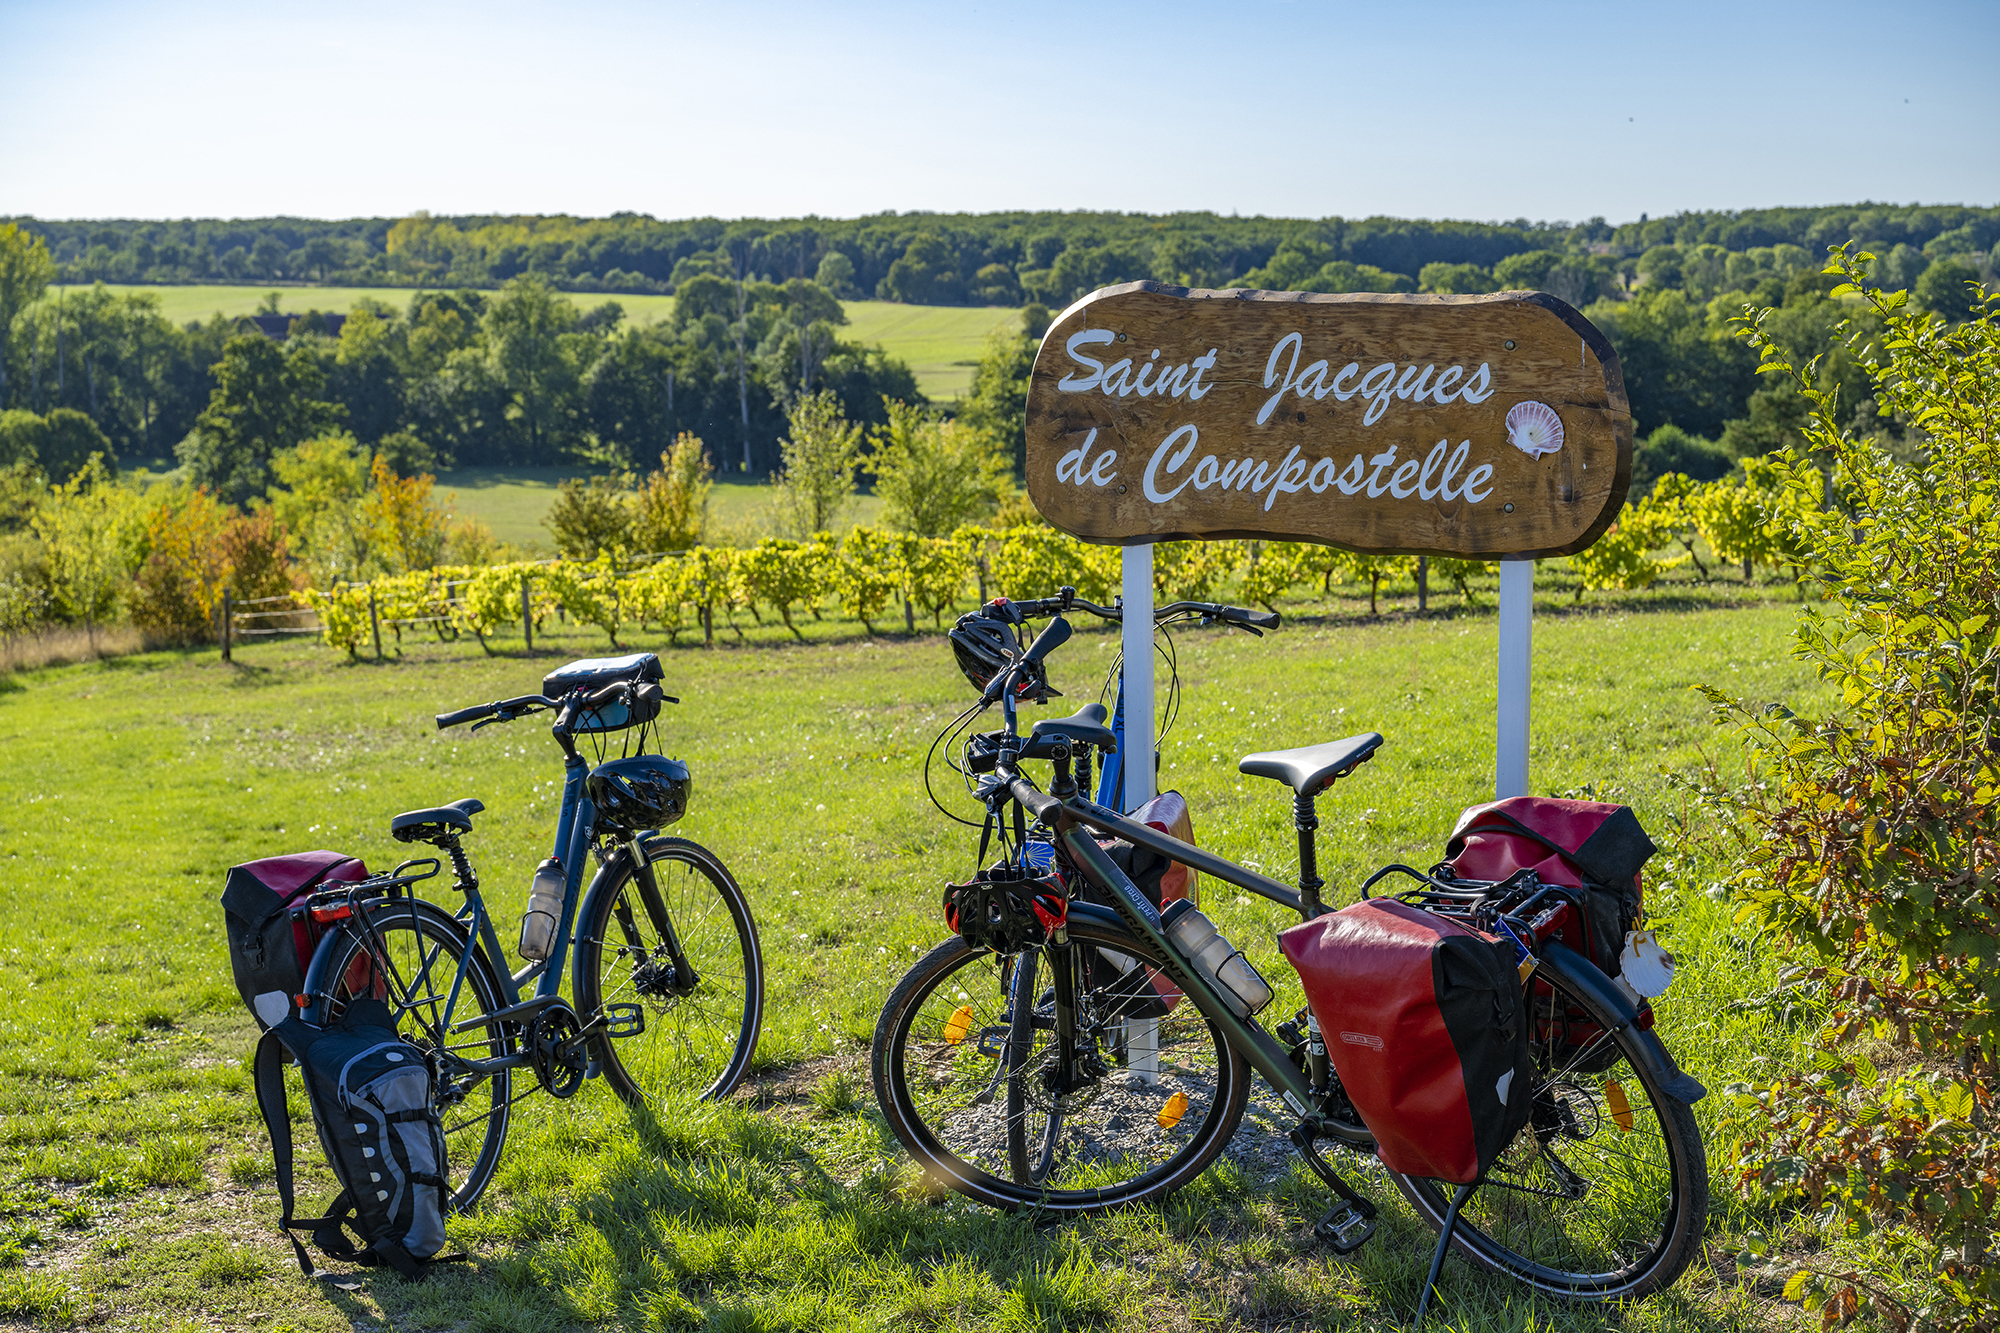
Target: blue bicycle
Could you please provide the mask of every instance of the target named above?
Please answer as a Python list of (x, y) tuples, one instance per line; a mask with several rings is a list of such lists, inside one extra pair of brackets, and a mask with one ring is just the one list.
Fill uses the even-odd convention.
[[(708, 1100), (728, 1095), (749, 1069), (761, 1026), (764, 976), (756, 930), (745, 895), (721, 860), (694, 842), (659, 832), (683, 816), (694, 784), (685, 764), (646, 750), (652, 726), (666, 701), (656, 655), (575, 661), (546, 678), (543, 692), (441, 714), (438, 728), (508, 722), (542, 711), (555, 712), (551, 734), (564, 754), (565, 782), (553, 851), (535, 873), (518, 945), (526, 966), (510, 972), (463, 841), (484, 805), (474, 798), (394, 816), (390, 832), (399, 842), (431, 844), (449, 861), (462, 903), (454, 912), (416, 896), (414, 885), (441, 872), (438, 857), (406, 862), (389, 875), (327, 891), (310, 903), (315, 921), (335, 924), (315, 951), (305, 982), (305, 1021), (323, 1026), (352, 999), (370, 995), (388, 1002), (402, 1034), (429, 1053), (448, 1142), (461, 1135), (479, 1140), (476, 1152), (451, 1151), (452, 1207), (468, 1208), (487, 1187), (504, 1145), (512, 1104), (539, 1089), (565, 1099), (599, 1076), (640, 1115), (656, 1114), (663, 1093), (692, 1089)], [(525, 1068), (536, 1085), (515, 1095), (512, 1076)], [(574, 956), (572, 999), (562, 996), (565, 961)], [(595, 747), (595, 763), (578, 754), (580, 737)], [(600, 866), (585, 889), (584, 868), (594, 854)], [(615, 736), (623, 754), (606, 757)]]

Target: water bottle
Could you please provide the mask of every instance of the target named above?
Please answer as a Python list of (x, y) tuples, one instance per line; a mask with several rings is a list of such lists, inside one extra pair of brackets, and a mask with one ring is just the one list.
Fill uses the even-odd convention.
[(554, 936), (566, 889), (566, 877), (559, 861), (553, 857), (545, 859), (538, 867), (531, 884), (526, 913), (522, 922), (519, 952), (524, 959), (535, 961), (547, 959), (552, 950)]
[(1183, 899), (1171, 904), (1161, 920), (1167, 934), (1192, 967), (1215, 986), (1222, 998), (1240, 1016), (1249, 1018), (1273, 1000), (1273, 990), (1249, 962), (1190, 901)]

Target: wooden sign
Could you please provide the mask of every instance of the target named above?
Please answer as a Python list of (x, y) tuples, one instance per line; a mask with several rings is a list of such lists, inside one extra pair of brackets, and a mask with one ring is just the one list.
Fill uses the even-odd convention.
[(1630, 479), (1633, 427), (1617, 357), (1602, 334), (1570, 306), (1541, 292), (1467, 296), (1284, 293), (1192, 290), (1141, 282), (1101, 289), (1070, 307), (1049, 327), (1034, 364), (1027, 401), (1027, 489), (1051, 524), (1084, 540), (1111, 544), (1249, 537), (1321, 542), (1369, 553), (1499, 558), (1562, 555), (1587, 547), (1616, 519)]

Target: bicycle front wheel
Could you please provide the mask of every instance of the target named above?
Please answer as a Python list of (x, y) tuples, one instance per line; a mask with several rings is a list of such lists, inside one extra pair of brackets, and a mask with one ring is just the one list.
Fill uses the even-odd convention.
[[(1674, 1282), (1700, 1248), (1709, 1203), (1705, 1153), (1692, 1110), (1660, 1089), (1645, 1062), (1632, 1058), (1637, 1038), (1590, 998), (1539, 972), (1527, 998), (1536, 1072), (1531, 1120), (1501, 1154), (1459, 1214), (1454, 1248), (1480, 1267), (1512, 1277), (1545, 1294), (1568, 1301), (1624, 1301), (1652, 1294)], [(1407, 1201), (1434, 1227), (1442, 1227), (1454, 1186), (1420, 1177), (1394, 1176)]]
[[(879, 1104), (900, 1142), (936, 1180), (989, 1206), (1079, 1215), (1159, 1198), (1196, 1178), (1223, 1149), (1243, 1116), (1250, 1081), (1249, 1066), (1195, 1006), (1167, 987), (1171, 1008), (1160, 1014), (1158, 957), (1149, 946), (1119, 929), (1071, 921), (1068, 947), (1006, 957), (950, 939), (927, 954), (895, 988), (878, 1022), (872, 1050), (873, 1081)], [(1076, 1064), (1065, 1072), (1052, 982), (1055, 967), (1071, 967), (1077, 983), (1072, 1022)]]
[(497, 1165), (509, 1127), (511, 1071), (481, 1072), (468, 1062), (495, 1062), (513, 1055), (514, 1042), (501, 1021), (454, 1033), (449, 1029), (504, 1008), (499, 985), (483, 951), (470, 941), (461, 923), (432, 903), (406, 896), (366, 903), (367, 918), (353, 920), (319, 946), (332, 951), (320, 975), (335, 979), (328, 992), (327, 1020), (336, 1019), (349, 1000), (371, 995), (388, 1003), (401, 1036), (435, 1055), (438, 1070), (435, 1094), (444, 1130), (452, 1209), (468, 1209), (485, 1190)]
[[(580, 925), (576, 992), (579, 1012), (588, 1021), (609, 1007), (624, 1006), (625, 1021), (599, 1043), (607, 1083), (628, 1103), (657, 1111), (660, 1097), (671, 1090), (694, 1089), (706, 1101), (727, 1096), (748, 1072), (761, 1027), (764, 979), (757, 933), (745, 895), (720, 860), (696, 843), (677, 837), (658, 837), (645, 843), (649, 866), (640, 870), (629, 866), (610, 891), (595, 895), (591, 918)], [(641, 879), (650, 874), (656, 893), (657, 919)], [(669, 935), (688, 969), (684, 974), (675, 963)]]

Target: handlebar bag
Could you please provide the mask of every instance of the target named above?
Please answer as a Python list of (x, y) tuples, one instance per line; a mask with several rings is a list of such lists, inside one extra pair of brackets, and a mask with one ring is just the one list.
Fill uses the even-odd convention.
[[(549, 673), (543, 681), (542, 694), (554, 700), (580, 688), (594, 691), (615, 683), (639, 684), (663, 681), (663, 671), (658, 657), (651, 653), (635, 653), (615, 658), (579, 659)], [(577, 717), (572, 728), (574, 734), (620, 731), (652, 721), (659, 711), (658, 701), (633, 709), (621, 702), (606, 702)]]
[(1521, 869), (1530, 869), (1545, 883), (1577, 888), (1583, 897), (1583, 923), (1566, 925), (1554, 936), (1590, 960), (1608, 976), (1617, 976), (1627, 933), (1638, 927), (1643, 914), (1641, 869), (1657, 849), (1631, 809), (1624, 805), (1552, 798), (1514, 797), (1469, 808), (1459, 817), (1446, 848), (1447, 863), (1460, 878), (1500, 882)]
[(269, 1029), (289, 1017), (322, 931), (305, 906), (314, 893), (335, 884), (364, 881), (369, 875), (362, 861), (338, 852), (318, 850), (248, 862), (228, 869), (221, 899), (232, 972), (241, 996), (262, 1029)]
[(1279, 945), (1297, 970), (1344, 1091), (1377, 1141), (1378, 1156), (1391, 1171), (1461, 1184), (1479, 1179), (1529, 1119), (1534, 1075), (1526, 1023), (1522, 1021), (1522, 989), (1512, 944), (1392, 899), (1375, 898), (1289, 928), (1279, 935)]

